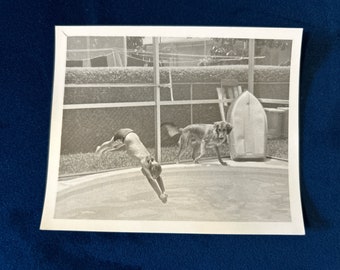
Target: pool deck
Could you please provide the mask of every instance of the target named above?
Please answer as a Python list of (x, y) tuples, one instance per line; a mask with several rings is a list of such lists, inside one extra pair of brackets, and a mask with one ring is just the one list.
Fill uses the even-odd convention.
[[(73, 179), (65, 181), (58, 181), (58, 185), (57, 190), (61, 191), (77, 185), (88, 181), (92, 181), (96, 178), (101, 177), (105, 177), (111, 175), (116, 174), (120, 172), (125, 173), (139, 171), (141, 168), (130, 168), (128, 169), (114, 170), (110, 171), (94, 173), (73, 178)], [(233, 167), (243, 167), (264, 168), (262, 169), (269, 168), (288, 169), (288, 161), (272, 158), (261, 161), (235, 161), (228, 159), (223, 159), (227, 162), (228, 166)], [(178, 164), (168, 164), (162, 165), (164, 171), (167, 168), (183, 167), (206, 166), (213, 166), (220, 165), (220, 163), (213, 159), (206, 159), (197, 164), (185, 162)]]

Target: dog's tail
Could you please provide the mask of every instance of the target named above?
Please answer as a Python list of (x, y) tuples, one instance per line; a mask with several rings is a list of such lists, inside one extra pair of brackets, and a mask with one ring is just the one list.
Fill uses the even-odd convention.
[(168, 122), (166, 123), (162, 123), (161, 125), (162, 129), (163, 127), (165, 128), (167, 132), (170, 137), (173, 137), (177, 135), (182, 133), (183, 129), (182, 128), (178, 128), (175, 124)]

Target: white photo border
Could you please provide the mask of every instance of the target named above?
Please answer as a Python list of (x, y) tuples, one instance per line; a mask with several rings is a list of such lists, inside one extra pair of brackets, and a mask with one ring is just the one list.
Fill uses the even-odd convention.
[[(303, 28), (267, 28), (245, 27), (174, 27), (134, 26), (55, 26), (55, 64), (50, 134), (49, 155), (45, 200), (40, 228), (41, 230), (127, 232), (156, 233), (179, 233), (202, 234), (252, 234), (285, 235), (305, 235), (302, 212), (300, 192), (299, 161), (299, 85), (300, 63), (302, 36)], [(289, 94), (289, 137), (288, 154), (289, 166), (288, 173), (291, 222), (205, 222), (171, 221), (95, 220), (55, 219), (54, 214), (56, 205), (62, 126), (63, 105), (66, 63), (67, 36), (128, 36), (163, 37), (219, 37), (257, 39), (275, 39), (292, 40), (292, 47)]]

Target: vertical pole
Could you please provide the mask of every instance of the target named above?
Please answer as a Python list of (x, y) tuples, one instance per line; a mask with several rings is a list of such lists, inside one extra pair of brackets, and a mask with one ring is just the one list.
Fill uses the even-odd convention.
[(161, 162), (161, 129), (160, 124), (161, 126), (160, 104), (160, 84), (159, 63), (159, 38), (157, 37), (153, 37), (153, 60), (154, 82), (154, 88), (155, 110), (155, 116), (156, 114), (155, 121), (155, 159), (159, 162)]
[(171, 67), (169, 70), (169, 81), (170, 87), (169, 85), (170, 93), (171, 101), (174, 101), (173, 90), (172, 84), (173, 86), (172, 82)]
[(123, 44), (124, 48), (123, 47), (124, 59), (123, 57), (124, 61), (123, 66), (127, 67), (127, 37), (125, 36), (123, 40)]
[(248, 71), (248, 91), (253, 94), (254, 92), (254, 73), (255, 57), (254, 59), (255, 53), (255, 40), (253, 39), (249, 39), (249, 46)]
[(88, 36), (87, 35), (86, 40), (87, 56), (88, 64), (89, 62), (89, 67), (91, 67), (91, 63), (90, 48), (90, 37)]
[[(190, 124), (193, 124), (193, 105), (191, 102), (190, 107)], [(190, 101), (192, 101), (193, 97), (193, 84), (190, 84)]]

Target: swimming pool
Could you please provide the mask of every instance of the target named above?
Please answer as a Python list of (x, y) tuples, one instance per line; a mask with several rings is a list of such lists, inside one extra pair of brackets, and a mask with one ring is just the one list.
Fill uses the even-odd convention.
[(168, 197), (167, 204), (162, 204), (139, 169), (122, 170), (88, 176), (77, 179), (67, 188), (58, 191), (54, 218), (71, 219), (120, 220), (153, 220), (176, 221), (195, 221), (274, 222), (287, 222), (291, 220), (290, 213), (288, 175), (288, 168), (239, 167), (223, 166), (216, 164), (183, 164), (179, 165), (163, 165), (163, 179)]

